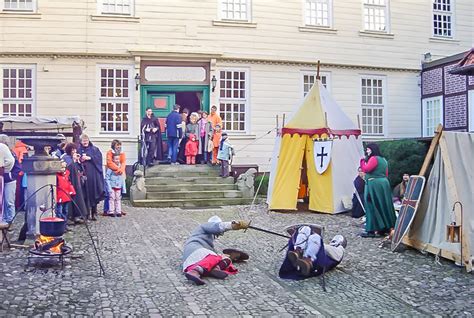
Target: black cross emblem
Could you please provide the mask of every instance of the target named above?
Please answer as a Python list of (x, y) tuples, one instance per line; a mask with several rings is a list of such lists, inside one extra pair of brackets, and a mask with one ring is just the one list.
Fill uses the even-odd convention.
[(325, 156), (328, 156), (328, 153), (325, 153), (324, 150), (325, 147), (323, 146), (321, 149), (321, 153), (317, 154), (317, 157), (321, 157), (321, 161), (320, 168), (324, 167), (323, 166), (323, 161)]

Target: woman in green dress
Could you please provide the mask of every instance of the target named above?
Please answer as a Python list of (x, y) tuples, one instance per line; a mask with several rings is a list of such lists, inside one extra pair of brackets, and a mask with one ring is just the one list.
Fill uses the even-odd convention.
[(366, 148), (366, 157), (360, 160), (360, 168), (366, 173), (365, 179), (366, 183), (364, 194), (364, 198), (366, 203), (366, 221), (365, 232), (360, 235), (363, 237), (374, 237), (378, 235), (386, 235), (395, 226), (396, 216), (392, 201), (392, 194), (390, 184), (387, 178), (388, 174), (388, 164), (385, 158), (381, 154), (377, 144), (369, 144)]

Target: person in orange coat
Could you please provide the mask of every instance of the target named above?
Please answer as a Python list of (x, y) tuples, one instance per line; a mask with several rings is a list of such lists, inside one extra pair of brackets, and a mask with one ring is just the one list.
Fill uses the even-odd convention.
[(217, 156), (219, 149), (221, 139), (222, 135), (221, 126), (218, 124), (217, 124), (214, 129), (212, 140), (214, 148), (213, 147), (212, 162), (213, 165), (217, 165), (218, 163)]
[[(111, 148), (106, 154), (106, 167), (112, 170), (116, 175), (122, 175), (125, 179), (126, 157), (125, 152), (122, 151), (122, 144), (120, 140), (114, 139), (111, 144)], [(109, 213), (109, 197), (107, 192), (106, 197), (104, 201), (104, 216), (107, 216)], [(120, 160), (120, 165), (118, 166), (114, 163), (113, 159), (115, 155), (119, 155)], [(127, 215), (123, 210), (121, 215)]]
[(199, 142), (196, 138), (196, 135), (192, 134), (189, 134), (189, 137), (185, 147), (186, 164), (190, 165), (194, 165), (196, 163), (195, 159), (197, 154), (198, 154), (199, 148)]
[[(17, 178), (16, 188), (16, 192), (15, 205), (16, 209), (20, 209), (23, 205), (25, 200), (26, 186), (23, 188), (22, 184), (27, 181), (22, 179), (26, 177), (23, 171), (21, 171)], [(19, 163), (21, 164), (30, 147), (21, 141), (17, 140), (13, 149), (13, 151), (18, 159)]]
[(211, 122), (212, 126), (213, 130), (217, 124), (218, 125), (222, 128), (222, 119), (218, 113), (217, 115), (217, 108), (214, 104), (211, 108), (211, 113), (208, 115), (207, 120)]

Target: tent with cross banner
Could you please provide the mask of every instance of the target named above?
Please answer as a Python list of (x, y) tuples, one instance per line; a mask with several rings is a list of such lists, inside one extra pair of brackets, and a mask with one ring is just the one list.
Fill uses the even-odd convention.
[(327, 213), (338, 213), (346, 210), (343, 205), (343, 199), (350, 199), (354, 191), (353, 181), (357, 174), (360, 159), (363, 155), (362, 141), (359, 137), (361, 131), (354, 123), (342, 110), (332, 98), (319, 79), (318, 79), (303, 101), (278, 133), (272, 159), (267, 201), (271, 210), (296, 210), (299, 197), (309, 197), (309, 210)]

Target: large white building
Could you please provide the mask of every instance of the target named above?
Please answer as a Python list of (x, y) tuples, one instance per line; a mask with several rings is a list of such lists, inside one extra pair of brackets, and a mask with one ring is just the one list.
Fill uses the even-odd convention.
[[(85, 121), (92, 140), (105, 151), (114, 137), (124, 141), (130, 165), (136, 160), (139, 125), (145, 107), (152, 106), (159, 117), (166, 116), (172, 103), (179, 103), (193, 110), (209, 109), (210, 105), (217, 105), (231, 139), (237, 150), (236, 164), (257, 164), (264, 170), (268, 170), (275, 133), (264, 135), (276, 125), (276, 116), (288, 115), (314, 82), (316, 61), (321, 59), (323, 80), (335, 98), (355, 122), (359, 114), (364, 137), (372, 139), (422, 136), (420, 78), (421, 63), (428, 51), (433, 59), (465, 51), (473, 45), (474, 0), (464, 0), (161, 0), (0, 0), (0, 105), (4, 116), (39, 116), (78, 115)], [(212, 84), (213, 77), (217, 80), (215, 90)]]

